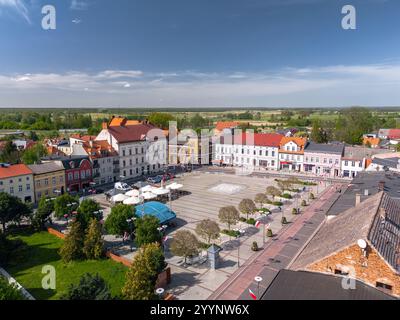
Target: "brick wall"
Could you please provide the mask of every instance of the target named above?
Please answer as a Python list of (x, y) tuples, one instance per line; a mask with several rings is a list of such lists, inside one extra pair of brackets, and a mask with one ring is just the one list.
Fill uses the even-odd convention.
[(369, 247), (367, 251), (367, 256), (365, 257), (358, 245), (353, 245), (339, 252), (320, 261), (307, 266), (306, 270), (327, 273), (334, 273), (336, 269), (340, 269), (339, 265), (353, 267), (355, 270), (355, 275), (357, 279), (370, 285), (376, 288), (376, 282), (380, 282), (393, 286), (392, 294), (398, 297), (400, 296), (400, 275), (395, 273), (395, 272), (378, 254), (374, 248)]

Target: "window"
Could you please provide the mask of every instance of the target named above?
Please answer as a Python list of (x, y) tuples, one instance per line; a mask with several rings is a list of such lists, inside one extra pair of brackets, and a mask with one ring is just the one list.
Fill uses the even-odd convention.
[(52, 179), (52, 184), (55, 185), (56, 183), (56, 179), (54, 176)]
[(79, 180), (79, 172), (75, 172), (74, 174), (74, 178), (75, 180)]
[(45, 180), (45, 186), (48, 186), (49, 184), (49, 180), (47, 177)]
[(129, 149), (129, 155), (132, 155), (132, 149)]
[(134, 165), (133, 164), (133, 162), (131, 158), (130, 160), (130, 166)]
[(355, 167), (355, 161), (352, 161), (352, 167)]
[(71, 181), (73, 180), (73, 174), (72, 173), (68, 173), (68, 180)]
[(20, 192), (24, 191), (23, 190), (23, 189), (22, 185), (19, 185), (18, 190)]
[(126, 154), (125, 150), (122, 150), (123, 155), (125, 158)]
[(31, 187), (30, 189), (30, 184), (26, 184), (26, 190), (29, 191), (30, 191)]
[(123, 167), (126, 167), (126, 162), (127, 161), (123, 160)]
[(272, 151), (272, 157), (275, 157), (275, 151)]
[(12, 187), (10, 187), (10, 194), (14, 194), (14, 188)]
[(83, 169), (81, 172), (81, 179), (85, 179), (85, 175), (86, 177), (85, 172)]
[(380, 282), (376, 282), (376, 288), (382, 289), (386, 291), (392, 291), (393, 287), (393, 286)]
[(271, 162), (271, 166), (275, 166), (275, 160), (272, 160)]
[(348, 161), (345, 161), (345, 166), (348, 166)]

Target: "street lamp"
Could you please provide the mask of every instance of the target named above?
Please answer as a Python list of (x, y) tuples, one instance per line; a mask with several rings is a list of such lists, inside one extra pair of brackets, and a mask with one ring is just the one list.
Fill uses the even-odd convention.
[(238, 262), (237, 260), (238, 264), (238, 268), (240, 268), (240, 248), (241, 244), (240, 239), (245, 233), (245, 230), (240, 229), (240, 230), (237, 229), (233, 230), (239, 232), (238, 237), (237, 235), (238, 245)]
[(259, 300), (260, 298), (260, 284), (263, 280), (263, 278), (259, 276), (256, 276), (254, 280), (256, 281), (257, 285), (257, 296)]

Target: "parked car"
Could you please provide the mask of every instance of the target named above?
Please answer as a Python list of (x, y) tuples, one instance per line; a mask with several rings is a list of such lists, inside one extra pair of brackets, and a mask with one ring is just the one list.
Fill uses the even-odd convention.
[(147, 182), (154, 184), (158, 184), (161, 183), (161, 182), (163, 178), (162, 176), (154, 176), (156, 177), (151, 177), (147, 179)]
[(127, 184), (122, 182), (117, 182), (116, 184), (115, 182), (114, 188), (119, 191), (127, 192), (133, 189)]

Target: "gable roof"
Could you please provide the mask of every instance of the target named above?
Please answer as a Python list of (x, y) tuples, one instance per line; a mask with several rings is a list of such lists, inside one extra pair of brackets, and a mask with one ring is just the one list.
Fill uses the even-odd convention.
[[(380, 192), (357, 206), (346, 211), (332, 220), (328, 220), (324, 224), (310, 241), (292, 265), (292, 269), (305, 269), (308, 265), (321, 260), (350, 246), (356, 244), (359, 239), (368, 240), (371, 244), (391, 267), (398, 272), (400, 272), (400, 266), (398, 263), (397, 250), (400, 244), (400, 201), (390, 198), (385, 192)], [(380, 213), (382, 209), (386, 214), (386, 219), (381, 219)]]
[(113, 127), (117, 126), (123, 126), (136, 125), (141, 123), (140, 121), (136, 120), (129, 120), (125, 118), (119, 117), (115, 117), (110, 121), (109, 126)]
[(27, 166), (23, 164), (15, 164), (17, 165), (1, 166), (0, 167), (0, 179), (11, 178), (13, 177), (32, 174), (32, 173), (31, 169)]
[(216, 126), (216, 130), (219, 131), (223, 131), (225, 129), (230, 129), (238, 127), (241, 123), (236, 121), (232, 121), (228, 122), (228, 121), (226, 122), (217, 122)]
[(390, 129), (388, 134), (388, 138), (391, 139), (399, 139), (400, 137), (400, 129)]
[(377, 154), (387, 153), (387, 150), (381, 149), (374, 149), (370, 148), (360, 147), (345, 146), (343, 158), (343, 160), (362, 160), (365, 158), (373, 158), (371, 157)]
[(144, 141), (149, 131), (155, 129), (159, 129), (151, 124), (143, 123), (143, 124), (123, 126), (116, 126), (112, 127), (112, 126), (107, 129), (112, 136), (120, 143), (126, 143), (140, 141)]
[(305, 147), (305, 152), (310, 153), (320, 153), (333, 154), (342, 155), (344, 151), (344, 144), (340, 143), (336, 144), (322, 144), (311, 142)]
[(245, 133), (233, 135), (226, 135), (221, 137), (221, 144), (232, 144), (232, 139), (234, 145), (240, 145), (259, 146), (274, 147), (279, 148), (280, 141), (281, 141), (283, 136), (278, 134), (272, 133), (254, 133), (254, 142), (251, 134)]
[(342, 283), (343, 277), (318, 273), (303, 271), (295, 271), (282, 269), (278, 274), (262, 296), (261, 300), (395, 300), (397, 299), (379, 290), (360, 281), (356, 281), (356, 288), (352, 290), (347, 290), (343, 288)]
[(48, 162), (50, 163), (45, 163), (34, 165), (28, 165), (28, 166), (32, 171), (34, 175), (49, 173), (54, 172), (62, 171), (65, 169), (56, 163)]

